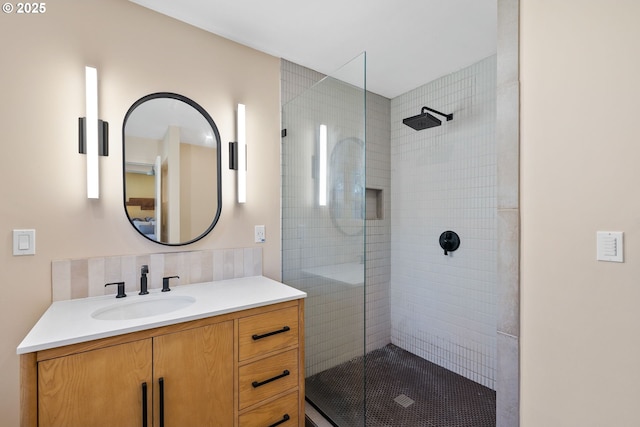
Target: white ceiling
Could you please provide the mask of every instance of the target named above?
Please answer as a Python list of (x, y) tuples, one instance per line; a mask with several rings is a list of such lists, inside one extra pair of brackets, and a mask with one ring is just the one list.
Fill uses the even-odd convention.
[(468, 66), (496, 52), (497, 0), (244, 0), (130, 0), (138, 4), (250, 47), (329, 75), (363, 52), (367, 53), (367, 89), (390, 99), (444, 75)]
[(180, 134), (180, 142), (203, 146), (213, 147), (215, 137), (213, 131), (206, 118), (192, 106), (183, 101), (166, 97), (149, 99), (138, 105), (127, 117), (125, 125), (125, 136), (130, 137), (139, 137), (157, 141), (161, 141), (166, 137), (169, 127), (179, 128)]

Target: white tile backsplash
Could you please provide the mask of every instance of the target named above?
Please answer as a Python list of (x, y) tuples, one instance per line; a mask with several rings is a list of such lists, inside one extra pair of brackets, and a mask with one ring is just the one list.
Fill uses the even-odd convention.
[(162, 277), (177, 275), (181, 278), (172, 280), (172, 286), (243, 277), (262, 275), (262, 247), (211, 250), (103, 257), (68, 260), (57, 260), (52, 262), (52, 291), (53, 301), (57, 301), (116, 293), (115, 287), (105, 287), (105, 283), (125, 281), (126, 292), (138, 292), (140, 281), (140, 267), (145, 264), (149, 266), (148, 283), (149, 289), (162, 288)]

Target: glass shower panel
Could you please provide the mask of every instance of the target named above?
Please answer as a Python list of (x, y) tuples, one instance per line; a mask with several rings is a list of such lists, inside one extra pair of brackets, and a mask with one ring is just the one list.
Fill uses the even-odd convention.
[(365, 351), (365, 115), (365, 57), (364, 53), (330, 76), (326, 77), (283, 106), (282, 117), (285, 133), (282, 139), (282, 275), (285, 283), (308, 293), (305, 305), (305, 351), (306, 397), (310, 403), (340, 426), (352, 426), (341, 419), (341, 413), (359, 411), (364, 426), (364, 365), (348, 376), (337, 376), (330, 381), (347, 382), (353, 391), (352, 398), (338, 401), (327, 390), (325, 380), (318, 380), (320, 374), (328, 369), (363, 356)]

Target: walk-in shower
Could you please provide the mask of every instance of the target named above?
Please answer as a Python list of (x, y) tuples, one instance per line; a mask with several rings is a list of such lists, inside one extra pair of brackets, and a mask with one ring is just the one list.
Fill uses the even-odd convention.
[[(495, 142), (496, 60), (494, 56), (390, 100), (365, 90), (365, 59), (363, 54), (329, 77), (289, 62), (282, 61), (283, 136), (282, 141), (282, 281), (307, 292), (305, 323), (306, 399), (338, 427), (495, 426), (496, 315), (496, 151)], [(436, 118), (419, 123), (415, 112), (441, 114), (450, 123), (435, 128)], [(442, 240), (453, 240), (453, 229), (461, 242), (455, 251), (441, 247)], [(423, 105), (427, 104), (452, 113), (443, 114)], [(417, 133), (412, 128), (432, 129)], [(414, 118), (410, 126), (402, 120)]]

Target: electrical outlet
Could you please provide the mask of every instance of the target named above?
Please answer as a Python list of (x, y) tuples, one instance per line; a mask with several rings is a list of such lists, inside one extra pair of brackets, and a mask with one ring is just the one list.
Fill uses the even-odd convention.
[(263, 243), (266, 241), (265, 226), (263, 225), (256, 225), (255, 228), (255, 242), (258, 243)]

